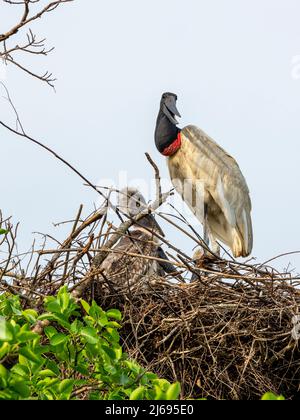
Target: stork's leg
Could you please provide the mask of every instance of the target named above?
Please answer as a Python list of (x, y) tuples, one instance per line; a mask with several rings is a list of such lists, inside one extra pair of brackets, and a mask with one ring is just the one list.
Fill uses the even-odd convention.
[(220, 247), (218, 243), (213, 236), (214, 235), (210, 235), (211, 251), (212, 249), (213, 254), (214, 254), (219, 257), (220, 257)]
[[(204, 241), (208, 248), (209, 248), (209, 241), (211, 234), (210, 236), (210, 231), (208, 223), (208, 206), (206, 202), (204, 204), (204, 216), (203, 233), (203, 237)], [(206, 249), (204, 249), (204, 253), (207, 254), (208, 250)]]

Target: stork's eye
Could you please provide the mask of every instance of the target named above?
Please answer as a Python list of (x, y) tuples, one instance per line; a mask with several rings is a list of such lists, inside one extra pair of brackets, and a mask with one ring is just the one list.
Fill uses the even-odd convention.
[(140, 202), (137, 202), (136, 205), (138, 208), (141, 206)]

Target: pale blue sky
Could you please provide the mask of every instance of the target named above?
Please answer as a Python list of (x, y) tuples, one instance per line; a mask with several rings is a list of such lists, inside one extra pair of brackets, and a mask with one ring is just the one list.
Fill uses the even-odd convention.
[[(250, 188), (253, 205), (254, 243), (253, 255), (261, 261), (281, 253), (300, 249), (299, 195), (300, 115), (300, 4), (298, 0), (184, 0), (109, 0), (78, 0), (49, 15), (32, 28), (42, 36), (47, 36), (49, 45), (57, 48), (48, 58), (26, 58), (33, 68), (49, 69), (57, 76), (56, 93), (12, 68), (7, 69), (6, 82), (27, 130), (34, 136), (42, 140), (72, 162), (92, 181), (108, 178), (117, 182), (119, 171), (127, 171), (129, 180), (140, 179), (150, 180), (152, 172), (144, 157), (147, 150), (158, 164), (164, 177), (168, 177), (165, 159), (155, 150), (153, 134), (160, 96), (164, 90), (178, 93), (178, 107), (182, 115), (181, 126), (192, 123), (201, 127), (238, 160)], [(19, 241), (22, 251), (30, 246), (33, 230), (62, 236), (63, 232), (54, 230), (51, 223), (72, 218), (81, 202), (91, 209), (98, 197), (82, 185), (81, 180), (44, 152), (1, 129), (0, 207), (6, 216), (12, 215), (15, 222), (21, 221)], [(169, 238), (190, 252), (192, 243), (173, 229), (163, 224)], [(9, 26), (9, 7), (0, 5), (1, 33)], [(13, 121), (5, 102), (0, 100), (1, 120)], [(299, 271), (300, 256), (292, 256), (279, 262), (280, 269), (290, 261)]]

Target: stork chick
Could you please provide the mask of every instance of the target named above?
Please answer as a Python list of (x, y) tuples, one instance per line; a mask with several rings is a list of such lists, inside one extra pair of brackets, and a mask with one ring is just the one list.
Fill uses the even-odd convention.
[[(101, 265), (100, 270), (104, 277), (111, 285), (113, 289), (118, 289), (131, 290), (145, 284), (145, 279), (154, 274), (163, 276), (167, 273), (176, 273), (176, 270), (170, 262), (158, 262), (154, 259), (146, 257), (155, 257), (168, 260), (161, 246), (161, 242), (156, 235), (165, 236), (162, 230), (152, 214), (148, 214), (134, 224), (130, 230), (128, 235), (122, 237)], [(146, 202), (142, 194), (136, 188), (124, 188), (119, 195), (119, 208), (122, 213), (132, 218), (136, 216), (146, 208)]]

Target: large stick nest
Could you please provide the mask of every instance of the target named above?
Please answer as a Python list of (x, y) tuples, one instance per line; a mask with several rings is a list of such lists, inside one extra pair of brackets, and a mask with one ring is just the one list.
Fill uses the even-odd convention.
[[(67, 284), (73, 292), (83, 290), (80, 295), (90, 300), (94, 298), (105, 309), (115, 307), (120, 308), (124, 316), (121, 335), (125, 351), (147, 369), (171, 381), (178, 380), (182, 385), (182, 398), (249, 399), (256, 399), (268, 391), (284, 394), (288, 398), (299, 398), (300, 372), (300, 351), (297, 336), (299, 330), (296, 317), (299, 313), (300, 301), (299, 278), (287, 273), (280, 273), (266, 265), (241, 264), (231, 259), (205, 263), (200, 267), (191, 259), (187, 260), (185, 254), (170, 244), (169, 249), (177, 251), (173, 261), (187, 282), (181, 283), (175, 279), (155, 276), (143, 278), (140, 283), (118, 291), (109, 288), (110, 278), (103, 279), (93, 261), (106, 244), (113, 227), (105, 224), (106, 213), (100, 211), (85, 219), (81, 217), (82, 207), (73, 223), (70, 235), (56, 247), (47, 246), (49, 238), (45, 237), (44, 246), (29, 251), (30, 263), (26, 264), (16, 251), (16, 232), (8, 221), (1, 223), (9, 232), (1, 242), (0, 281), (0, 290), (20, 295), (25, 307), (42, 308), (43, 296), (55, 294), (62, 285)], [(198, 274), (196, 282), (190, 283), (191, 273)], [(50, 254), (47, 264), (41, 259)]]
[(151, 278), (149, 291), (132, 290), (121, 295), (98, 294), (98, 302), (107, 307), (119, 307), (124, 313), (124, 324), (122, 335), (126, 351), (148, 369), (156, 372), (172, 381), (177, 380), (183, 384), (183, 397), (188, 398), (247, 399), (260, 398), (265, 392), (272, 391), (290, 397), (299, 396), (300, 362), (300, 348), (292, 333), (294, 325), (292, 321), (299, 308), (300, 299), (299, 290), (280, 281), (267, 281), (251, 285), (240, 280), (233, 282), (224, 281), (220, 276), (210, 275), (200, 281), (190, 284), (170, 284), (165, 279)]

